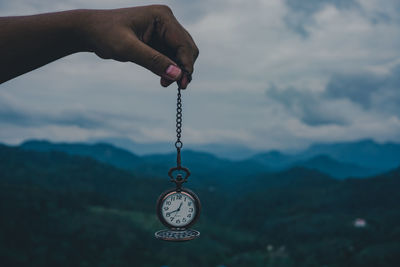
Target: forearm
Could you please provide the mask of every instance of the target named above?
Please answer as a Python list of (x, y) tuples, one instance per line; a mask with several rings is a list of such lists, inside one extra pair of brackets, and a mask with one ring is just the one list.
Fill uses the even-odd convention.
[(88, 50), (84, 41), (82, 27), (85, 17), (85, 11), (81, 10), (70, 11), (44, 14), (30, 16), (12, 17), (4, 17), (0, 18), (0, 83), (4, 82), (25, 73), (58, 59), (74, 53)]
[(189, 33), (179, 24), (169, 7), (162, 5), (152, 5), (148, 6), (105, 10), (77, 10), (28, 16), (14, 17), (0, 17), (0, 83), (4, 82), (25, 73), (58, 59), (77, 52), (88, 51), (93, 52), (101, 58), (125, 62), (129, 61), (143, 66), (159, 76), (161, 85), (166, 87), (176, 81), (183, 90), (189, 84), (195, 61), (199, 52), (197, 47)]

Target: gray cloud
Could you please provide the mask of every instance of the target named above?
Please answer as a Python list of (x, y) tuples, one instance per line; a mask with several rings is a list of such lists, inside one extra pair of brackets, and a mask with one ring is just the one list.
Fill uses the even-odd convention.
[(325, 7), (329, 5), (333, 6), (339, 9), (347, 9), (352, 8), (359, 7), (356, 0), (307, 0), (303, 1), (293, 0), (284, 0), (290, 11), (284, 18), (285, 22), (290, 29), (304, 37), (307, 37), (309, 33), (306, 28), (306, 25), (309, 24), (314, 23), (313, 15), (320, 10)]
[(339, 125), (346, 125), (348, 122), (344, 115), (324, 106), (325, 102), (321, 101), (321, 94), (310, 92), (306, 90), (302, 90), (291, 88), (282, 89), (280, 90), (274, 86), (271, 86), (267, 91), (267, 97), (281, 104), (294, 116), (307, 125), (311, 126), (332, 125), (330, 124)]
[(208, 14), (213, 13), (223, 12), (226, 7), (226, 3), (224, 1), (202, 0), (195, 0), (191, 1), (183, 0), (173, 0), (169, 2), (173, 8), (175, 15), (177, 15), (182, 22), (183, 23), (193, 24), (198, 22)]
[(46, 112), (34, 110), (27, 110), (23, 108), (14, 106), (4, 102), (5, 101), (0, 101), (0, 124), (6, 125), (30, 127), (38, 127), (51, 125), (66, 126), (73, 126), (89, 130), (101, 129), (110, 127), (114, 128), (118, 128), (118, 124), (122, 122), (137, 123), (143, 123), (143, 121), (149, 122), (149, 118), (142, 118), (134, 115), (128, 116), (129, 115), (111, 113), (94, 111), (70, 111), (72, 110), (53, 112)]
[(351, 74), (334, 75), (329, 82), (323, 95), (328, 98), (338, 99), (343, 98), (347, 99), (367, 110), (373, 109), (380, 112), (384, 112), (396, 116), (400, 116), (400, 64), (391, 70), (389, 74), (379, 76), (373, 73)]
[(323, 91), (310, 91), (309, 89), (293, 88), (289, 88), (279, 89), (272, 85), (267, 91), (267, 97), (275, 101), (281, 105), (294, 116), (299, 119), (305, 124), (310, 126), (333, 125), (340, 125), (344, 126), (351, 123), (352, 112), (349, 108), (349, 104), (345, 107), (342, 103), (353, 103), (367, 112), (372, 112), (376, 114), (388, 115), (400, 118), (400, 66), (395, 66), (390, 73), (385, 75), (377, 75), (372, 73), (338, 74), (332, 76)]
[(400, 22), (396, 15), (391, 12), (387, 12), (389, 8), (397, 14), (400, 10), (400, 2), (392, 1), (386, 2), (383, 6), (383, 10), (368, 10), (367, 7), (362, 5), (360, 1), (354, 0), (308, 0), (304, 1), (292, 0), (284, 0), (290, 12), (284, 17), (284, 20), (289, 29), (290, 29), (304, 37), (309, 37), (309, 32), (307, 28), (310, 28), (310, 25), (315, 25), (315, 20), (314, 15), (323, 9), (329, 7), (334, 7), (340, 11), (351, 10), (360, 14), (373, 24), (386, 23), (398, 23)]
[(84, 114), (80, 113), (76, 113), (70, 112), (58, 114), (53, 114), (37, 113), (33, 114), (29, 111), (15, 110), (17, 109), (2, 106), (0, 109), (0, 123), (2, 124), (18, 126), (33, 127), (50, 125), (71, 126), (76, 126), (81, 128), (90, 129), (94, 129), (104, 127), (108, 124), (106, 116), (88, 116)]
[(301, 12), (306, 14), (311, 15), (318, 11), (322, 8), (327, 5), (331, 5), (334, 6), (339, 9), (350, 8), (358, 6), (357, 1), (353, 0), (308, 0), (304, 1), (292, 0), (285, 0), (286, 3), (291, 10), (295, 12)]
[(351, 75), (347, 74), (335, 75), (331, 78), (326, 88), (325, 95), (330, 98), (346, 98), (357, 104), (361, 105), (363, 108), (368, 109), (371, 107), (373, 94), (379, 90), (383, 83), (385, 83), (385, 79), (376, 76), (371, 74), (363, 73), (365, 74), (357, 74)]

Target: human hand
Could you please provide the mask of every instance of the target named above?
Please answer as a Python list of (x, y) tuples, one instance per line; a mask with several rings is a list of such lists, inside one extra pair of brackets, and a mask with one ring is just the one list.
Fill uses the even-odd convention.
[(162, 5), (147, 6), (107, 10), (85, 10), (83, 22), (84, 37), (87, 49), (95, 53), (100, 57), (106, 59), (112, 59), (124, 62), (132, 62), (141, 65), (161, 77), (160, 82), (162, 86), (167, 87), (176, 80), (180, 88), (185, 89), (190, 82), (194, 64), (198, 56), (199, 51), (191, 36), (179, 23), (174, 16), (170, 8)]

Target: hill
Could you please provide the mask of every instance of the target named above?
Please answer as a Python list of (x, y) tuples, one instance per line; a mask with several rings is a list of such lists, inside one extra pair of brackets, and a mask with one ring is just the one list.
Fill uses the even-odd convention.
[[(220, 180), (225, 185), (227, 179), (234, 183), (240, 177), (268, 172), (280, 171), (297, 166), (301, 166), (323, 172), (335, 178), (358, 177), (364, 177), (371, 176), (380, 172), (375, 168), (371, 168), (353, 163), (344, 162), (337, 160), (330, 156), (317, 154), (308, 152), (305, 154), (291, 155), (282, 153), (278, 151), (274, 151), (258, 154), (248, 159), (235, 161), (217, 157), (210, 153), (188, 150), (187, 149), (182, 152), (183, 158), (183, 164), (190, 167), (194, 176), (200, 175), (205, 182), (214, 186), (218, 186)], [(26, 150), (43, 151), (59, 151), (74, 155), (86, 156), (122, 169), (151, 176), (164, 176), (169, 168), (175, 164), (175, 155), (174, 153), (139, 156), (132, 153), (127, 150), (108, 144), (102, 143), (95, 144), (73, 143), (51, 143), (47, 141), (38, 141), (33, 140), (22, 143), (20, 147)], [(387, 169), (378, 169), (384, 171)]]
[(304, 161), (297, 161), (291, 165), (304, 167), (310, 169), (314, 169), (330, 175), (337, 178), (360, 177), (372, 176), (372, 175), (376, 174), (376, 170), (360, 166), (356, 164), (337, 161), (330, 157), (325, 155), (319, 155)]
[[(43, 152), (29, 151), (14, 147), (0, 146), (0, 240), (0, 266), (7, 266), (174, 266), (279, 266), (284, 267), (301, 266), (398, 266), (400, 259), (398, 252), (400, 247), (400, 217), (399, 204), (400, 168), (373, 178), (336, 180), (317, 171), (298, 167), (277, 173), (266, 173), (241, 178), (247, 183), (237, 184), (233, 194), (217, 188), (199, 187), (190, 181), (189, 186), (197, 192), (202, 202), (204, 211), (196, 228), (202, 232), (201, 239), (183, 244), (167, 244), (153, 239), (154, 230), (162, 228), (155, 215), (154, 204), (158, 194), (171, 185), (165, 178), (147, 177), (133, 171), (125, 171), (89, 158), (51, 151)], [(354, 223), (358, 217), (367, 223), (362, 227), (356, 227)]]
[[(148, 155), (140, 157), (126, 150), (107, 144), (59, 143), (53, 143), (46, 141), (32, 141), (23, 142), (20, 146), (23, 150), (44, 152), (55, 151), (64, 152), (73, 155), (89, 157), (118, 168), (147, 176), (162, 177), (166, 177), (169, 168), (176, 166), (176, 153)], [(215, 186), (220, 186), (228, 181), (233, 183), (239, 177), (267, 171), (265, 166), (257, 162), (249, 160), (237, 161), (233, 161), (219, 158), (209, 153), (187, 150), (182, 151), (182, 164), (189, 167), (192, 173), (193, 182), (200, 185)]]
[(45, 152), (46, 151), (57, 151), (64, 152), (69, 154), (74, 155), (86, 156), (97, 160), (101, 162), (109, 164), (122, 169), (130, 170), (134, 169), (137, 165), (141, 163), (140, 157), (130, 152), (105, 143), (99, 143), (91, 145), (83, 143), (53, 143), (46, 141), (42, 140), (42, 141), (31, 140), (23, 143), (20, 146), (22, 149), (29, 150)]
[[(370, 139), (356, 141), (340, 142), (315, 144), (304, 150), (289, 153), (275, 150), (263, 152), (238, 145), (218, 144), (193, 145), (185, 146), (186, 149), (202, 152), (210, 153), (220, 158), (224, 158), (235, 161), (254, 160), (260, 162), (266, 167), (271, 170), (282, 170), (292, 167), (294, 163), (306, 161), (319, 156), (328, 156), (330, 160), (334, 160), (340, 163), (357, 165), (360, 169), (359, 170), (351, 169), (349, 173), (345, 172), (339, 173), (339, 178), (351, 176), (355, 173), (360, 176), (364, 177), (380, 173), (400, 166), (400, 144), (387, 142), (388, 143), (379, 143)], [(127, 139), (110, 138), (99, 140), (102, 142), (110, 143), (118, 147), (122, 147), (132, 152), (141, 155), (168, 153), (174, 152), (169, 143), (161, 143), (139, 144)], [(330, 175), (336, 177), (336, 172), (329, 172)], [(343, 169), (347, 169), (345, 165)]]
[(353, 142), (341, 142), (329, 144), (316, 144), (303, 151), (289, 154), (278, 151), (272, 151), (255, 154), (251, 159), (265, 165), (271, 170), (283, 170), (295, 166), (302, 166), (315, 169), (337, 178), (355, 177), (367, 177), (381, 173), (400, 166), (400, 144), (390, 143), (386, 143), (380, 144), (372, 140), (362, 140)]
[(327, 144), (315, 144), (302, 153), (303, 157), (312, 157), (318, 155), (326, 155), (336, 160), (344, 162), (351, 163), (377, 170), (382, 171), (398, 167), (400, 164), (400, 144), (392, 143), (383, 143), (381, 144), (369, 139), (363, 140), (352, 142), (346, 142)]

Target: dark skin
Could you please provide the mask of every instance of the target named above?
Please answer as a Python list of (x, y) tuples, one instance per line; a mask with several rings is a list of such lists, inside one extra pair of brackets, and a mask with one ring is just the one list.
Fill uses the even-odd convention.
[(75, 10), (29, 16), (9, 17), (0, 17), (0, 83), (2, 83), (47, 64), (60, 58), (79, 52), (92, 52), (104, 59), (112, 59), (123, 62), (131, 62), (141, 65), (159, 76), (161, 85), (166, 87), (176, 81), (181, 88), (185, 89), (191, 80), (194, 64), (198, 56), (199, 51), (191, 36), (177, 21), (169, 7), (161, 5), (146, 6), (108, 10)]

